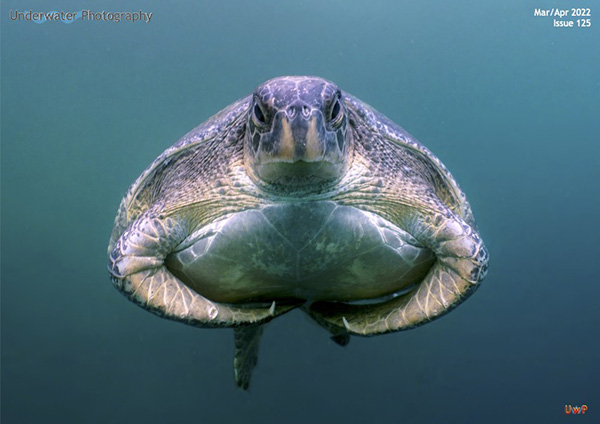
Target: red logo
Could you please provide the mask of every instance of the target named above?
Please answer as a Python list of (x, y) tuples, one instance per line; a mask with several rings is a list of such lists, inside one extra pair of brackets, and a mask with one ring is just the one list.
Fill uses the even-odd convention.
[(572, 414), (576, 414), (574, 415), (581, 414), (585, 414), (588, 409), (587, 405), (578, 406), (566, 405), (565, 406), (565, 412), (567, 415)]

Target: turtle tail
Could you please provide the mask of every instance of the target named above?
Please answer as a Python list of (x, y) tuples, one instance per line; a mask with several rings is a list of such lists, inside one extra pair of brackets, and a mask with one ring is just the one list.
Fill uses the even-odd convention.
[(260, 324), (251, 324), (253, 325), (242, 326), (234, 328), (235, 347), (234, 366), (235, 378), (237, 386), (244, 390), (248, 390), (249, 388), (252, 372), (257, 364), (260, 340), (264, 327)]

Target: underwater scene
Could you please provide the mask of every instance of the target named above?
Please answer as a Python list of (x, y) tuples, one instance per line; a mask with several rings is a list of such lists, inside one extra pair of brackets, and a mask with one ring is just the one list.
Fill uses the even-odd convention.
[(597, 421), (600, 409), (600, 278), (597, 271), (600, 255), (600, 7), (595, 2), (539, 0), (477, 1), (305, 0), (207, 1), (3, 0), (1, 6), (1, 404), (1, 423), (477, 423), (559, 423), (571, 420)]

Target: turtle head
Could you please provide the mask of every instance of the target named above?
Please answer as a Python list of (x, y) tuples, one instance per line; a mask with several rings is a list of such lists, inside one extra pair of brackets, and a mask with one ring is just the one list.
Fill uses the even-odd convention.
[(266, 82), (259, 86), (253, 94), (248, 113), (247, 126), (244, 150), (245, 164), (254, 179), (271, 187), (288, 191), (317, 189), (329, 183), (336, 182), (346, 171), (351, 151), (350, 138), (347, 131), (348, 115), (342, 93), (336, 85), (323, 79), (314, 77), (280, 77)]

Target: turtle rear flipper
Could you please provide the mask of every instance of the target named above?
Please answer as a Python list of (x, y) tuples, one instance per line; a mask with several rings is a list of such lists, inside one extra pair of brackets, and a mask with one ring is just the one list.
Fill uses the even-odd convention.
[(257, 364), (260, 341), (263, 330), (263, 326), (259, 324), (239, 327), (234, 328), (235, 347), (234, 366), (236, 385), (244, 390), (248, 390), (253, 370)]
[[(326, 320), (320, 319), (319, 315), (313, 315), (311, 311), (312, 303), (307, 303), (302, 306), (302, 311), (309, 317), (318, 325), (327, 331), (330, 335), (330, 339), (339, 346), (343, 347), (347, 346), (350, 342), (350, 335), (346, 329), (337, 325), (331, 323)], [(329, 302), (323, 302), (321, 303), (329, 304)]]

